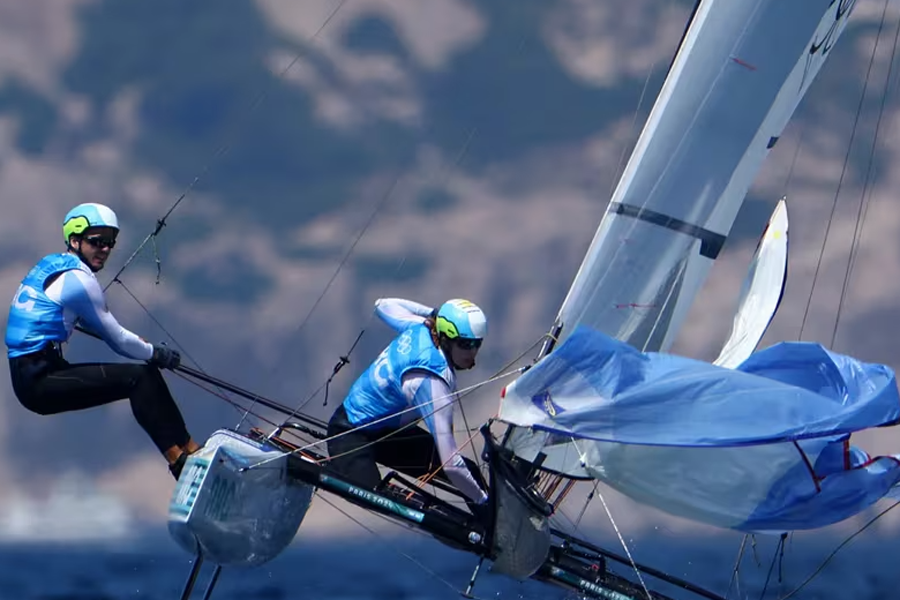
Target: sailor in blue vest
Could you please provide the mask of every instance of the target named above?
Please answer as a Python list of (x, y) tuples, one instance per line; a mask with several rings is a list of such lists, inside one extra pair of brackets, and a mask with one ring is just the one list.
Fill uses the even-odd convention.
[[(377, 465), (381, 464), (414, 477), (422, 477), (436, 471), (438, 477), (452, 484), (467, 497), (470, 508), (477, 514), (486, 509), (486, 483), (474, 462), (460, 455), (453, 433), (453, 406), (456, 400), (456, 371), (470, 369), (475, 365), (475, 357), (487, 332), (486, 318), (480, 308), (467, 300), (456, 299), (445, 302), (438, 310), (412, 301), (400, 299), (379, 299), (375, 305), (375, 313), (399, 334), (354, 383), (342, 405), (335, 412), (328, 427), (330, 467), (359, 485), (372, 489), (377, 488), (381, 480)], [(428, 431), (417, 426), (415, 422), (424, 420)]]
[[(149, 343), (120, 325), (108, 310), (103, 290), (95, 276), (103, 267), (116, 243), (119, 228), (116, 214), (107, 206), (86, 202), (75, 207), (63, 219), (63, 231), (67, 252), (46, 255), (24, 277), (11, 303), (5, 338), (13, 388), (21, 404), (30, 411), (43, 415), (82, 410), (129, 398), (135, 418), (168, 461), (170, 471), (177, 480), (188, 454), (200, 449), (189, 433), (159, 368), (175, 369), (181, 361), (177, 351)], [(91, 363), (71, 364), (62, 357), (61, 344), (69, 339), (76, 322), (98, 335), (119, 355), (146, 363)]]

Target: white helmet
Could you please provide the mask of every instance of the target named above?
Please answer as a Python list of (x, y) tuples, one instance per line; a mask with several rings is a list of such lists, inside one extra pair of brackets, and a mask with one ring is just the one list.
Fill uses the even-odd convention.
[(464, 299), (453, 299), (444, 303), (437, 312), (436, 327), (437, 332), (451, 339), (461, 338), (466, 339), (483, 339), (487, 334), (487, 321), (484, 313), (476, 304)]
[(118, 231), (119, 227), (117, 217), (114, 211), (105, 205), (94, 203), (83, 203), (71, 209), (65, 216), (63, 223), (64, 239), (67, 245), (71, 235), (80, 235), (87, 229), (91, 227), (111, 227)]

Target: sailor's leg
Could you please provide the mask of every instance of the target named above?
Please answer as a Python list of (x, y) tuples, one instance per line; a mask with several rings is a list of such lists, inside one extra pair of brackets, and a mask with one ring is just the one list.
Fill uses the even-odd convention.
[[(435, 477), (445, 482), (452, 484), (443, 469), (439, 453), (432, 435), (420, 427), (414, 426), (408, 426), (389, 435), (383, 434), (377, 445), (376, 458), (379, 463), (413, 477), (424, 477), (436, 471)], [(483, 489), (487, 490), (487, 485), (477, 464), (469, 458), (462, 456), (463, 460), (475, 479)]]
[(135, 418), (170, 464), (174, 464), (184, 452), (195, 451), (198, 447), (188, 433), (182, 416), (159, 370), (149, 365), (121, 363), (95, 363), (73, 364), (63, 362), (54, 365), (50, 372), (29, 382), (21, 391), (20, 402), (31, 411), (44, 415), (49, 415), (92, 408), (129, 398)]
[[(376, 458), (379, 463), (418, 479), (433, 474), (435, 479), (454, 485), (442, 467), (439, 453), (432, 435), (418, 426), (409, 426), (379, 440), (376, 447)], [(482, 490), (488, 490), (488, 486), (477, 464), (469, 458), (461, 456), (467, 467)], [(477, 509), (473, 509), (474, 503), (467, 498), (466, 503), (474, 513)]]
[(355, 431), (353, 426), (348, 420), (342, 404), (337, 409), (329, 422), (327, 431), (328, 437), (327, 447), (330, 458), (326, 465), (352, 482), (365, 488), (374, 490), (380, 482), (381, 478), (376, 462), (375, 450), (368, 435), (362, 431)]
[(431, 434), (417, 426), (412, 425), (396, 430), (378, 432), (376, 449), (375, 454), (377, 462), (412, 477), (418, 478), (426, 476), (441, 466), (439, 454)]

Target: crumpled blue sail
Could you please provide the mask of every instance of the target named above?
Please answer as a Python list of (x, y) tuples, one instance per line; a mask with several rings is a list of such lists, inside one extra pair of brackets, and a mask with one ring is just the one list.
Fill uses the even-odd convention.
[(848, 443), (850, 432), (897, 423), (900, 418), (900, 401), (894, 373), (888, 366), (864, 363), (813, 343), (785, 342), (757, 352), (733, 369), (670, 354), (646, 353), (582, 325), (565, 342), (506, 389), (500, 419), (574, 438), (589, 473), (635, 499), (688, 519), (744, 531), (782, 531), (817, 528), (846, 519), (888, 495), (900, 479), (900, 456), (871, 458)]

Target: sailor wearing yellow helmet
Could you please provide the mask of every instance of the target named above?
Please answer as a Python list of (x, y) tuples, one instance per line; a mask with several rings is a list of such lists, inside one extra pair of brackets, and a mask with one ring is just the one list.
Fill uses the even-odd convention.
[[(389, 298), (376, 300), (375, 313), (399, 334), (355, 382), (344, 401), (331, 418), (328, 431), (329, 466), (358, 485), (375, 490), (381, 481), (377, 463), (415, 477), (422, 477), (438, 470), (437, 477), (452, 484), (467, 497), (470, 510), (480, 518), (487, 517), (487, 485), (474, 462), (460, 455), (453, 432), (453, 405), (456, 400), (456, 371), (474, 368), (477, 353), (487, 332), (486, 317), (479, 307), (467, 300), (453, 298), (436, 309), (409, 300)], [(420, 419), (424, 420), (428, 431), (411, 424)]]
[[(5, 339), (13, 389), (20, 403), (30, 411), (45, 415), (88, 409), (129, 397), (134, 417), (169, 463), (170, 472), (177, 479), (188, 454), (200, 449), (188, 433), (183, 419), (159, 368), (175, 369), (180, 363), (180, 354), (164, 346), (151, 344), (120, 325), (108, 310), (103, 290), (94, 274), (103, 268), (116, 243), (119, 227), (116, 215), (109, 207), (94, 202), (75, 206), (63, 219), (63, 233), (67, 251), (44, 256), (27, 274), (16, 292), (10, 307)], [(63, 358), (61, 344), (69, 339), (76, 322), (98, 335), (119, 355), (147, 363), (70, 363)]]

